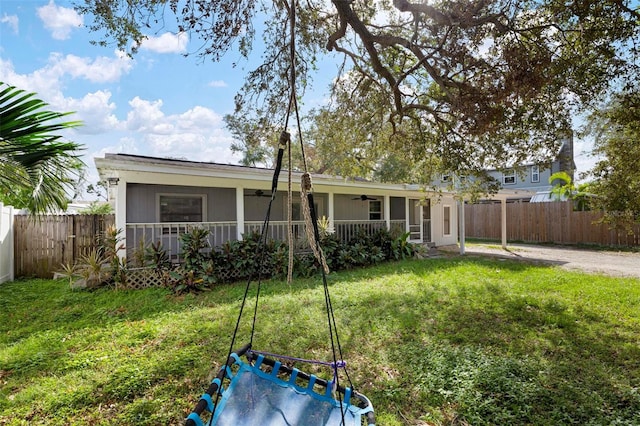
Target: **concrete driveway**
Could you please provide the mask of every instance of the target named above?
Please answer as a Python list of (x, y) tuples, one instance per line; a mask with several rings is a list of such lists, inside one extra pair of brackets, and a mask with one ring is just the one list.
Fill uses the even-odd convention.
[[(473, 243), (465, 246), (465, 256), (490, 256), (555, 265), (567, 269), (615, 276), (640, 278), (640, 253), (588, 250), (562, 246), (542, 246), (518, 244), (509, 244), (506, 249), (502, 249), (500, 245), (482, 244)], [(452, 246), (438, 249), (451, 254), (459, 253), (459, 247)]]

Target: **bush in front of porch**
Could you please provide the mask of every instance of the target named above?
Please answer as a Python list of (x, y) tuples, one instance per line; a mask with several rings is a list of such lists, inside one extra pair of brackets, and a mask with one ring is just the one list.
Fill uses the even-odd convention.
[[(117, 258), (118, 241), (111, 238), (115, 230), (101, 236), (99, 253), (101, 257), (99, 264), (102, 274), (93, 276), (95, 283), (91, 287), (108, 286), (115, 288), (144, 288), (154, 286), (169, 286), (177, 293), (197, 292), (209, 289), (218, 284), (240, 281), (253, 277), (262, 279), (283, 278), (287, 275), (289, 252), (289, 246), (284, 242), (271, 239), (262, 244), (259, 232), (245, 235), (244, 239), (229, 241), (216, 248), (211, 248), (208, 242), (209, 230), (193, 226), (180, 236), (182, 261), (179, 265), (172, 264), (166, 250), (159, 241), (140, 246), (129, 261)], [(346, 242), (331, 233), (323, 233), (320, 242), (330, 271), (336, 271), (368, 266), (388, 261), (410, 258), (420, 252), (420, 246), (407, 242), (409, 233), (397, 234), (381, 228), (372, 234), (363, 229)], [(299, 241), (294, 247), (293, 277), (310, 277), (319, 271), (320, 265), (305, 241)], [(68, 277), (72, 287), (82, 270), (93, 270), (81, 262), (72, 266), (65, 266), (63, 275)]]
[[(182, 235), (184, 262), (171, 275), (173, 279), (172, 286), (176, 292), (200, 291), (217, 284), (245, 280), (253, 277), (268, 278), (283, 278), (287, 275), (289, 248), (286, 243), (275, 240), (268, 240), (262, 245), (259, 232), (246, 235), (243, 240), (230, 241), (206, 253), (207, 230), (196, 228)], [(408, 234), (395, 235), (384, 229), (371, 234), (364, 231), (358, 233), (346, 243), (333, 234), (322, 235), (320, 242), (330, 270), (335, 271), (373, 265), (386, 261), (403, 259), (412, 257), (419, 251), (418, 246), (408, 242)], [(321, 266), (304, 243), (300, 248), (294, 247), (294, 277), (309, 277), (318, 272)]]

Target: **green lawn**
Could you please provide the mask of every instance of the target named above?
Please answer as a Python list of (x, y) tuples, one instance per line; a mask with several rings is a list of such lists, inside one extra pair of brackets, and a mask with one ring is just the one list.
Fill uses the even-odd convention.
[[(640, 280), (604, 277), (500, 260), (453, 257), (400, 262), (328, 276), (343, 349), (353, 384), (373, 401), (379, 425), (563, 425), (640, 425)], [(199, 295), (175, 296), (163, 288), (140, 291), (72, 291), (64, 281), (31, 280), (0, 284), (0, 425), (53, 424), (61, 425), (182, 424), (227, 353), (244, 285), (226, 285)], [(271, 281), (264, 284), (254, 348), (313, 359), (330, 359), (321, 281), (317, 278), (288, 283)], [(240, 344), (245, 342), (250, 316), (241, 329)]]

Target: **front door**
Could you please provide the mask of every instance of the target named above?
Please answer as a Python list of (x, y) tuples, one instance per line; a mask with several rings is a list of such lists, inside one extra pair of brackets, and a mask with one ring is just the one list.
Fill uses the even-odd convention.
[(422, 237), (422, 241), (426, 243), (431, 241), (431, 213), (430, 215), (431, 210), (430, 199), (426, 199), (423, 206), (422, 227), (423, 233)]
[(422, 207), (419, 199), (408, 199), (409, 206), (408, 211), (408, 224), (409, 228), (408, 230), (410, 234), (408, 239), (413, 242), (422, 242)]

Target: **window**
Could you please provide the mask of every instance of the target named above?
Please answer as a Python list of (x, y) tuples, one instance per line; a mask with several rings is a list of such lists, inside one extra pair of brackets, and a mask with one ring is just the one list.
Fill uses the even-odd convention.
[(158, 194), (158, 212), (159, 222), (202, 222), (205, 215), (205, 205), (206, 195), (174, 194)]
[(537, 165), (533, 165), (531, 168), (531, 182), (534, 183), (538, 183), (540, 180), (540, 173), (539, 166)]
[[(292, 221), (300, 221), (304, 219), (301, 202), (299, 201), (293, 201), (291, 206), (292, 210)], [(321, 204), (322, 206), (321, 200), (314, 199), (314, 206), (316, 214), (318, 218), (322, 216), (322, 212), (320, 210)], [(283, 206), (283, 214), (286, 219), (288, 209), (287, 200), (285, 196)]]
[(503, 184), (515, 184), (516, 182), (516, 175), (515, 170), (508, 170), (510, 171), (505, 171), (503, 174)]
[(382, 202), (378, 200), (370, 200), (369, 203), (369, 220), (381, 220), (382, 218)]
[(444, 183), (448, 183), (450, 180), (450, 175), (446, 174), (442, 174), (444, 175), (441, 175), (441, 182)]
[(446, 236), (451, 235), (451, 207), (449, 206), (443, 206), (443, 235)]

